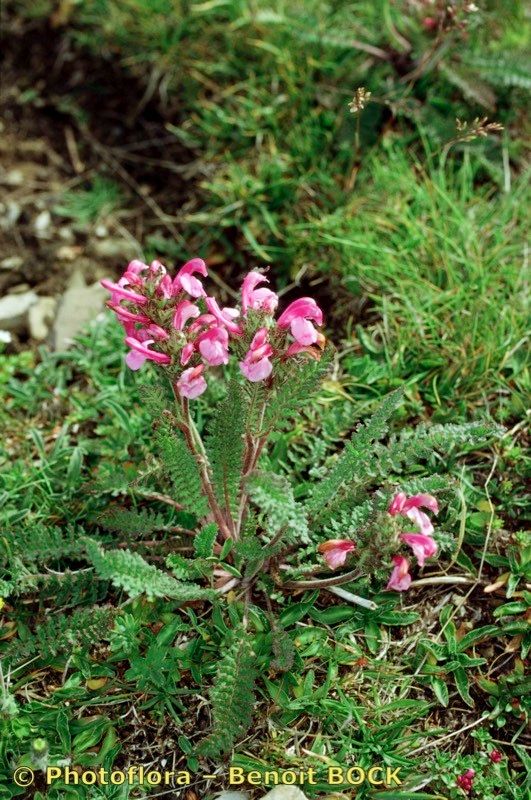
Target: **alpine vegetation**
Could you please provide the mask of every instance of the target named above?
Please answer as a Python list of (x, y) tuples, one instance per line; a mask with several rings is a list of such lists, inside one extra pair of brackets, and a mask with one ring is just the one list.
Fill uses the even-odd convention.
[[(255, 610), (265, 606), (274, 634), (270, 643), (278, 667), (288, 669), (294, 655), (286, 651), (281, 622), (275, 620), (274, 610), (305, 589), (335, 595), (370, 612), (378, 607), (369, 594), (383, 590), (402, 592), (411, 587), (413, 559), (421, 569), (438, 555), (439, 546), (433, 520), (440, 508), (433, 492), (447, 490), (447, 481), (439, 474), (415, 478), (415, 467), (458, 443), (479, 442), (493, 435), (489, 424), (435, 426), (389, 435), (390, 419), (402, 400), (401, 390), (390, 393), (370, 419), (359, 426), (338, 457), (324, 458), (317, 481), (309, 475), (295, 486), (281, 470), (269, 468), (268, 444), (279, 435), (318, 389), (333, 357), (333, 347), (324, 339), (322, 310), (312, 297), (299, 298), (277, 314), (279, 299), (263, 273), (251, 270), (242, 283), (240, 308), (223, 307), (204, 288), (208, 272), (204, 261), (194, 257), (172, 277), (160, 261), (130, 263), (119, 281), (101, 281), (111, 294), (108, 304), (125, 330), (126, 365), (137, 371), (149, 361), (155, 366), (155, 383), (144, 389), (145, 406), (151, 414), (160, 470), (168, 480), (155, 496), (187, 514), (188, 528), (176, 528), (176, 549), (165, 556), (166, 571), (127, 549), (107, 550), (93, 539), (85, 538), (85, 552), (97, 575), (134, 596), (171, 597), (183, 604), (230, 602), (231, 625), (211, 693), (213, 729), (201, 748), (205, 756), (227, 751), (250, 724), (254, 686), (258, 680), (250, 620)], [(146, 510), (113, 509), (100, 520), (108, 529), (134, 532), (155, 525)], [(208, 390), (216, 397), (214, 413), (205, 414), (198, 399)], [(180, 547), (184, 539), (194, 547)]]

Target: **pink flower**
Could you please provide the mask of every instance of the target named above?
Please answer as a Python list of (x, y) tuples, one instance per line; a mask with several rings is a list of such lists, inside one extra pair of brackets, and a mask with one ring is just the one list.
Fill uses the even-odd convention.
[(413, 521), (418, 525), (421, 532), (425, 535), (431, 535), (434, 529), (430, 519), (420, 508), (425, 507), (437, 514), (439, 510), (437, 502), (433, 496), (425, 494), (420, 494), (409, 497), (404, 493), (398, 493), (393, 499), (389, 507), (388, 512), (393, 516), (399, 514), (408, 518)]
[(129, 276), (127, 275), (135, 276), (139, 276), (143, 272), (149, 269), (148, 265), (137, 259), (133, 259), (128, 265), (125, 271), (124, 276)]
[(216, 317), (211, 314), (201, 314), (194, 322), (189, 325), (188, 331), (190, 334), (194, 334), (206, 327), (209, 327), (216, 323)]
[(266, 328), (261, 328), (256, 333), (251, 343), (250, 348), (243, 361), (240, 362), (240, 368), (245, 377), (252, 382), (258, 382), (268, 378), (272, 371), (272, 364), (269, 358), (274, 352), (268, 341), (268, 333)]
[(173, 286), (172, 281), (169, 275), (165, 274), (161, 279), (158, 284), (157, 289), (157, 293), (162, 296), (166, 299), (170, 299), (173, 295)]
[(134, 313), (124, 307), (109, 301), (106, 305), (115, 312), (116, 316), (120, 322), (125, 323), (127, 322), (132, 323), (138, 322), (143, 324), (150, 323), (150, 318), (146, 315)]
[(494, 763), (498, 763), (502, 761), (503, 757), (502, 753), (499, 750), (495, 749), (489, 753), (489, 759)]
[(166, 365), (171, 363), (171, 358), (167, 355), (150, 349), (148, 345), (153, 343), (155, 339), (149, 339), (141, 340), (132, 336), (127, 336), (125, 340), (127, 345), (132, 349), (126, 358), (126, 363), (132, 370), (136, 370), (140, 368), (146, 360), (151, 360), (157, 363)]
[(184, 367), (188, 363), (194, 352), (195, 347), (193, 343), (187, 343), (183, 348), (181, 352), (180, 362)]
[(164, 341), (169, 339), (169, 334), (161, 327), (153, 323), (152, 323), (145, 329), (146, 337), (136, 337), (142, 339), (140, 340), (145, 341), (145, 338), (151, 337), (155, 340)]
[(314, 344), (317, 340), (319, 334), (310, 320), (315, 321), (318, 325), (322, 325), (323, 321), (323, 316), (321, 310), (312, 298), (300, 298), (290, 304), (286, 310), (282, 313), (278, 320), (278, 326), (282, 329), (290, 328), (293, 336), (298, 343), (304, 346)]
[[(289, 357), (297, 355), (303, 351), (318, 361), (321, 356), (320, 351), (311, 345), (305, 346), (297, 342), (293, 342), (288, 347), (285, 356)], [(317, 339), (315, 343), (319, 349), (323, 349), (326, 343), (326, 338), (319, 330), (317, 333)]]
[(235, 335), (239, 335), (243, 332), (241, 328), (234, 320), (239, 316), (239, 312), (235, 309), (226, 307), (221, 310), (216, 300), (211, 297), (206, 297), (206, 304), (209, 311), (221, 325), (226, 327), (229, 331)]
[(407, 558), (396, 554), (393, 558), (394, 567), (391, 574), (389, 581), (386, 588), (398, 591), (404, 591), (409, 588), (412, 579), (409, 573), (409, 562)]
[(178, 390), (181, 395), (189, 399), (194, 399), (201, 395), (207, 389), (207, 383), (203, 376), (204, 365), (200, 364), (199, 366), (186, 369), (182, 374), (176, 384)]
[(349, 540), (329, 540), (320, 544), (317, 549), (323, 556), (328, 565), (331, 569), (335, 569), (341, 566), (345, 563), (348, 554), (356, 548), (356, 544)]
[(215, 366), (228, 363), (229, 359), (228, 346), (229, 340), (229, 336), (225, 327), (215, 326), (202, 333), (197, 339), (199, 351), (208, 365)]
[(182, 331), (189, 319), (198, 317), (200, 314), (199, 308), (194, 304), (188, 300), (184, 300), (175, 307), (173, 319), (173, 325), (177, 330)]
[(201, 282), (193, 276), (196, 272), (206, 278), (208, 274), (205, 262), (199, 258), (194, 258), (184, 264), (177, 274), (173, 281), (173, 287), (174, 293), (182, 289), (194, 298), (205, 297), (206, 293)]
[(263, 287), (258, 289), (254, 288), (260, 283), (269, 282), (265, 276), (255, 270), (248, 273), (243, 282), (242, 289), (242, 312), (245, 316), (249, 308), (256, 310), (262, 310), (268, 313), (274, 313), (278, 304), (278, 295), (269, 289)]
[(410, 546), (418, 562), (419, 566), (424, 567), (425, 559), (435, 555), (438, 549), (437, 544), (430, 536), (419, 533), (403, 533), (400, 538), (407, 544)]
[(136, 292), (125, 288), (129, 281), (123, 277), (116, 283), (108, 279), (104, 279), (100, 281), (100, 284), (111, 292), (111, 302), (115, 304), (124, 299), (140, 305), (147, 303), (147, 298)]

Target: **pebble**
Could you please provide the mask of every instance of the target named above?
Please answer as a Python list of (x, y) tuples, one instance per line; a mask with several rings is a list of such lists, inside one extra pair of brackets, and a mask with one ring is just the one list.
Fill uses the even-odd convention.
[(20, 217), (22, 209), (18, 203), (9, 200), (4, 204), (2, 202), (0, 209), (0, 227), (5, 230), (8, 230), (14, 227)]
[(29, 308), (28, 318), (29, 330), (32, 338), (38, 341), (43, 341), (47, 338), (54, 315), (57, 303), (56, 299), (52, 297), (43, 296), (38, 298), (37, 302)]
[(1, 181), (4, 185), (12, 187), (17, 187), (23, 185), (24, 181), (24, 176), (23, 172), (19, 169), (13, 169), (4, 174)]
[(56, 255), (59, 260), (72, 261), (79, 257), (82, 251), (81, 246), (63, 245), (56, 250)]
[(23, 265), (24, 261), (23, 257), (19, 256), (10, 256), (0, 261), (0, 269), (7, 270), (17, 270)]
[(48, 236), (51, 223), (51, 215), (48, 210), (44, 210), (38, 214), (34, 221), (33, 227), (36, 235), (41, 238), (44, 238)]
[(91, 244), (91, 249), (96, 256), (103, 258), (115, 258), (120, 260), (120, 262), (125, 262), (139, 256), (138, 250), (132, 243), (121, 238), (109, 238), (105, 239), (95, 239)]
[(15, 332), (21, 332), (27, 329), (29, 309), (39, 300), (37, 294), (32, 291), (28, 291), (21, 294), (10, 294), (0, 299), (0, 329)]

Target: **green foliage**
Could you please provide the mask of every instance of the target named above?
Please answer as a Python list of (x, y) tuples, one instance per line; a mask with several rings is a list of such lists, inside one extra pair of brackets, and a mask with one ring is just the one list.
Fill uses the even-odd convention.
[(328, 346), (319, 361), (302, 357), (298, 358), (298, 369), (287, 368), (282, 372), (281, 366), (278, 375), (278, 382), (274, 396), (270, 398), (266, 406), (262, 425), (264, 430), (280, 430), (299, 409), (302, 401), (307, 402), (316, 392), (325, 374), (329, 368), (332, 355), (332, 348)]
[(97, 573), (104, 579), (111, 580), (114, 585), (125, 590), (132, 598), (145, 593), (150, 600), (156, 597), (170, 597), (182, 603), (194, 600), (203, 600), (212, 599), (213, 595), (211, 591), (178, 581), (146, 561), (138, 554), (127, 550), (115, 550), (105, 551), (94, 541), (90, 539), (85, 539), (85, 545), (88, 558), (93, 565)]
[(105, 218), (122, 205), (124, 201), (124, 197), (119, 185), (107, 178), (97, 176), (87, 190), (72, 190), (63, 194), (60, 204), (55, 207), (55, 213), (73, 220), (77, 224), (84, 226)]
[(130, 537), (147, 536), (154, 532), (166, 530), (169, 526), (161, 513), (154, 512), (149, 509), (130, 509), (115, 507), (111, 507), (102, 514), (98, 519), (99, 522), (106, 530), (123, 533)]
[(239, 493), (244, 450), (244, 442), (243, 438), (247, 420), (247, 406), (242, 386), (234, 377), (229, 383), (226, 397), (218, 406), (213, 422), (211, 435), (207, 440), (207, 450), (212, 470), (214, 485), (218, 500), (234, 517), (237, 510), (237, 504)]
[(194, 538), (194, 547), (195, 555), (199, 558), (209, 558), (213, 553), (213, 548), (218, 533), (218, 529), (214, 522), (206, 525), (198, 532)]
[(186, 445), (183, 434), (164, 416), (155, 429), (155, 441), (162, 469), (172, 483), (175, 500), (186, 509), (199, 517), (205, 514), (207, 508), (206, 501), (203, 495), (197, 463)]
[(470, 693), (469, 669), (486, 664), (486, 659), (482, 657), (470, 657), (466, 651), (486, 639), (499, 635), (499, 629), (494, 625), (488, 625), (473, 630), (458, 639), (456, 627), (452, 619), (454, 610), (452, 606), (446, 606), (441, 613), (440, 619), (442, 634), (445, 640), (443, 644), (424, 639), (420, 640), (418, 654), (415, 659), (418, 668), (427, 652), (433, 660), (423, 664), (422, 673), (440, 703), (444, 706), (448, 705), (449, 697), (448, 688), (444, 678), (452, 675), (458, 692), (464, 702), (470, 706), (474, 706), (474, 701)]
[(251, 717), (254, 700), (254, 690), (256, 670), (256, 661), (251, 638), (241, 629), (233, 632), (233, 640), (220, 662), (210, 694), (212, 709), (212, 733), (199, 745), (198, 752), (203, 755), (214, 757), (227, 752), (232, 748), (238, 738), (246, 732), (251, 723)]
[(255, 472), (247, 481), (247, 487), (249, 495), (259, 510), (267, 531), (272, 538), (282, 535), (289, 541), (307, 542), (309, 538), (308, 531), (308, 524), (303, 506), (295, 500), (292, 488), (286, 478), (280, 475), (262, 472)]
[(330, 501), (337, 497), (337, 493), (346, 482), (362, 479), (366, 468), (366, 463), (371, 456), (374, 442), (382, 438), (388, 430), (388, 424), (389, 420), (401, 401), (403, 396), (401, 391), (396, 391), (386, 398), (368, 422), (362, 424), (345, 447), (341, 455), (325, 477), (314, 489), (307, 505), (308, 513), (312, 516), (320, 515)]
[(68, 654), (81, 650), (87, 650), (96, 643), (109, 637), (110, 632), (117, 610), (110, 607), (96, 607), (74, 611), (71, 615), (57, 614), (50, 616), (38, 625), (34, 634), (27, 630), (1, 654), (7, 662), (15, 664), (34, 657), (45, 660), (52, 659), (59, 654)]

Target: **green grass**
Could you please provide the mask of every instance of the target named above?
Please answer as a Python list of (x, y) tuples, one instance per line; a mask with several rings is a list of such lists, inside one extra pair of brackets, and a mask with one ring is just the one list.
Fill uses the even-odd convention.
[[(501, 421), (519, 419), (525, 413), (529, 383), (529, 298), (527, 253), (525, 243), (526, 209), (529, 197), (527, 175), (520, 176), (509, 193), (494, 193), (491, 187), (474, 186), (474, 167), (467, 157), (461, 167), (441, 169), (414, 161), (396, 146), (382, 155), (372, 156), (362, 175), (360, 188), (349, 204), (332, 213), (292, 227), (290, 231), (300, 263), (310, 264), (313, 270), (341, 276), (339, 283), (360, 298), (370, 298), (377, 320), (357, 327), (345, 344), (354, 351), (345, 360), (355, 393), (377, 391), (383, 381), (406, 381), (437, 420), (450, 419), (457, 412), (461, 415), (491, 412)], [(380, 366), (380, 381), (369, 378), (378, 375), (376, 364)]]
[[(42, 355), (37, 365), (25, 355), (4, 359), (2, 415), (10, 431), (1, 462), (3, 510), (0, 561), (17, 565), (12, 548), (20, 552), (18, 574), (2, 574), (19, 581), (18, 595), (6, 599), (0, 631), (0, 651), (16, 657), (12, 677), (4, 676), (2, 725), (9, 748), (0, 749), (2, 769), (8, 777), (11, 763), (36, 763), (35, 739), (45, 739), (51, 760), (70, 758), (84, 769), (145, 761), (149, 741), (163, 732), (182, 769), (191, 769), (198, 791), (213, 791), (218, 785), (205, 783), (200, 774), (208, 769), (194, 751), (210, 720), (196, 717), (199, 699), (214, 676), (221, 640), (238, 616), (230, 604), (210, 617), (162, 599), (129, 601), (79, 564), (81, 535), (98, 535), (110, 548), (125, 544), (150, 558), (153, 549), (140, 530), (124, 540), (122, 534), (97, 531), (99, 514), (119, 502), (145, 507), (145, 498), (135, 490), (137, 470), (146, 473), (148, 487), (161, 488), (154, 467), (148, 416), (137, 390), (138, 378), (124, 369), (120, 329), (113, 320), (94, 325), (68, 354)], [(306, 792), (327, 791), (326, 767), (355, 764), (400, 767), (405, 789), (421, 785), (433, 796), (442, 793), (456, 800), (455, 775), (468, 767), (476, 768), (487, 798), (498, 777), (486, 755), (495, 745), (507, 753), (504, 800), (523, 800), (525, 789), (514, 769), (526, 753), (519, 745), (526, 716), (525, 682), (518, 648), (508, 663), (503, 653), (519, 629), (527, 605), (521, 592), (528, 570), (521, 538), (508, 536), (504, 529), (505, 510), (496, 485), (487, 494), (482, 470), (490, 467), (485, 454), (465, 451), (449, 454), (444, 465), (461, 485), (462, 499), (448, 495), (440, 529), (443, 552), (452, 552), (463, 514), (467, 525), (453, 574), (475, 574), (485, 554), (489, 581), (507, 571), (511, 575), (506, 612), (500, 595), (490, 608), (484, 606), (479, 592), (464, 594), (465, 606), (447, 605), (438, 621), (441, 589), (426, 587), (413, 597), (377, 595), (377, 614), (340, 603), (330, 606), (308, 591), (281, 610), (282, 627), (294, 646), (292, 667), (284, 674), (270, 663), (271, 621), (257, 605), (252, 608), (251, 627), (257, 643), (256, 662), (261, 672), (257, 719), (253, 734), (231, 756), (232, 765), (260, 771), (277, 768), (315, 769), (317, 783)], [(341, 390), (350, 378), (341, 370), (295, 427), (275, 439), (269, 468), (301, 475), (321, 462), (323, 436), (332, 447), (343, 439), (370, 407), (366, 400), (353, 401)], [(454, 674), (452, 619), (459, 625), (459, 638), (472, 627), (490, 626), (473, 648), (456, 646), (466, 675)], [(48, 800), (126, 798), (128, 793), (93, 795), (85, 788), (49, 790)], [(171, 542), (164, 530), (183, 523), (182, 515), (150, 501), (149, 507), (160, 512), (161, 545)], [(464, 720), (476, 726), (478, 739), (453, 737)], [(513, 442), (512, 437), (495, 446), (499, 460), (509, 458)], [(452, 720), (453, 709), (463, 708), (463, 696), (476, 707)], [(134, 704), (143, 724), (133, 724), (126, 713)], [(296, 750), (301, 728), (313, 734)], [(357, 796), (371, 799), (375, 794), (365, 785)], [(201, 415), (211, 413), (212, 404), (201, 401)], [(482, 709), (489, 709), (490, 717), (478, 726)], [(27, 703), (24, 692), (31, 687), (35, 698)], [(470, 615), (479, 613), (482, 621), (473, 626)], [(452, 587), (454, 602), (460, 595), (459, 586)], [(130, 790), (131, 800), (143, 794)], [(317, 430), (315, 417), (324, 416)], [(140, 379), (151, 381), (149, 370)]]

